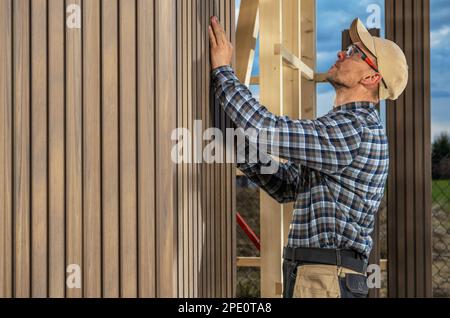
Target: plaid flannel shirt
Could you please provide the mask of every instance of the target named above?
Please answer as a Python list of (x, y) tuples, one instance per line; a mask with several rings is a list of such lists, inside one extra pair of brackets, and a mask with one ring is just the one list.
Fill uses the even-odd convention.
[(259, 132), (263, 130), (277, 132), (277, 138), (266, 145), (268, 154), (274, 154), (274, 148), (277, 156), (288, 161), (279, 165), (279, 169), (274, 174), (261, 174), (261, 167), (271, 163), (261, 159), (255, 163), (238, 163), (238, 167), (246, 176), (280, 203), (295, 202), (287, 246), (294, 247), (344, 248), (353, 249), (368, 258), (372, 247), (371, 233), (374, 227), (374, 219), (384, 194), (389, 162), (387, 138), (375, 105), (368, 102), (351, 103), (335, 108), (323, 117), (313, 120), (296, 120), (283, 116), (274, 115), (256, 101), (247, 87), (241, 84), (230, 66), (223, 66), (212, 70), (212, 84), (216, 97), (226, 113), (237, 126), (244, 129), (252, 128)]

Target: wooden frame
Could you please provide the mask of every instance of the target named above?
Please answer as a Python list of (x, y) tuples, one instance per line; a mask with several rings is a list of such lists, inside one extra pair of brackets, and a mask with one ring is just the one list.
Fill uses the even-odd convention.
[[(315, 35), (315, 0), (300, 1), (296, 0), (259, 0), (259, 8), (257, 0), (244, 0), (241, 4), (238, 27), (237, 60), (238, 67), (237, 72), (244, 84), (261, 85), (261, 95), (260, 102), (275, 114), (286, 115), (296, 118), (311, 118), (315, 116)], [(238, 258), (238, 266), (261, 266), (261, 296), (266, 297), (280, 297), (282, 292), (282, 248), (286, 245), (290, 222), (292, 215), (293, 204), (280, 205), (265, 193), (261, 192), (260, 204), (261, 230), (261, 257), (257, 259)], [(251, 77), (255, 42), (258, 26), (260, 31), (260, 76)], [(236, 175), (243, 175), (238, 170)], [(255, 17), (259, 10), (259, 18)]]

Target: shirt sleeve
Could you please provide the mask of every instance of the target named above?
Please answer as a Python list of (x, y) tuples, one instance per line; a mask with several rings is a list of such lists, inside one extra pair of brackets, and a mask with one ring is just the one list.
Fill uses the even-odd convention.
[(361, 128), (357, 120), (350, 118), (337, 122), (327, 116), (314, 120), (293, 120), (286, 116), (277, 116), (270, 112), (253, 97), (251, 92), (245, 85), (241, 84), (230, 66), (222, 66), (212, 70), (212, 83), (215, 95), (225, 112), (237, 126), (245, 130), (250, 128), (255, 129), (258, 135), (273, 136), (269, 138), (259, 138), (258, 145), (266, 147), (268, 153), (315, 170), (331, 174), (341, 170), (350, 164), (356, 156), (361, 142)]
[[(249, 154), (252, 153), (257, 154), (257, 147), (246, 138), (245, 139), (245, 145), (241, 142), (237, 144), (238, 152), (244, 152), (238, 157), (245, 158), (245, 162), (237, 162), (237, 167), (254, 183), (265, 191), (279, 203), (287, 203), (295, 201), (298, 190), (300, 175), (299, 168), (293, 162), (281, 163), (276, 161), (269, 156), (261, 153), (257, 162), (251, 163)], [(264, 169), (270, 170), (273, 168), (275, 172), (269, 171), (264, 172)], [(269, 169), (268, 167), (273, 167)]]

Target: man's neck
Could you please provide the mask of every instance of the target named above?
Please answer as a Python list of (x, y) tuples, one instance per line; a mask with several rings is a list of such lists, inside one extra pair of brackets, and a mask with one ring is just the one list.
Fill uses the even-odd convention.
[(378, 103), (378, 101), (374, 99), (371, 95), (372, 94), (367, 94), (367, 91), (361, 91), (357, 89), (350, 89), (341, 87), (337, 89), (336, 90), (336, 97), (334, 107), (339, 107), (339, 106), (351, 103), (364, 101), (367, 102)]

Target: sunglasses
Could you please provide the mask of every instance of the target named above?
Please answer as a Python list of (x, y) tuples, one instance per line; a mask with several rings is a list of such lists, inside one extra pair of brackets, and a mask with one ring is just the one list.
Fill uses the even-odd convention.
[[(380, 73), (374, 62), (364, 53), (364, 51), (355, 44), (353, 44), (349, 46), (346, 51), (346, 57), (348, 58), (352, 56), (356, 53), (360, 53), (361, 55), (362, 60), (366, 62), (375, 72)], [(383, 78), (382, 77), (382, 82), (385, 88), (388, 89), (387, 85)]]

